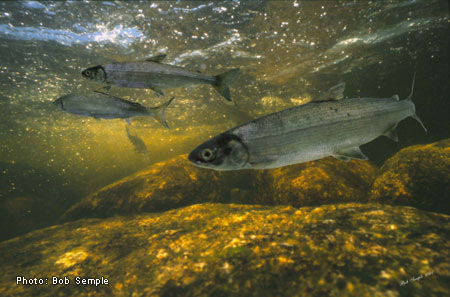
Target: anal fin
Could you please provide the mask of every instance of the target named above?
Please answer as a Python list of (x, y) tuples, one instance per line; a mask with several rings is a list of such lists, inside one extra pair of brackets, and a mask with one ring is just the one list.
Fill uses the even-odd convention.
[(399, 141), (398, 136), (397, 129), (396, 131), (397, 125), (394, 125), (393, 127), (388, 130), (384, 133), (382, 134), (385, 136), (396, 142), (398, 142)]
[(332, 155), (335, 158), (347, 162), (351, 160), (351, 159), (368, 160), (368, 157), (361, 151), (359, 147), (355, 147), (351, 148), (339, 151)]

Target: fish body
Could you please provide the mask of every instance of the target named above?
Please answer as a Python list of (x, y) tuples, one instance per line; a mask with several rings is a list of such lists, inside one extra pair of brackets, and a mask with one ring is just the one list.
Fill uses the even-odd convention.
[(145, 61), (141, 62), (117, 63), (102, 65), (106, 73), (107, 82), (121, 87), (138, 88), (157, 88), (161, 89), (182, 87), (199, 85), (202, 84), (215, 84), (216, 80), (214, 76), (205, 75), (197, 72), (188, 71), (180, 67), (154, 62)]
[(207, 141), (192, 151), (188, 157), (195, 166), (219, 170), (258, 169), (276, 168), (288, 165), (320, 159), (328, 156), (332, 156), (345, 161), (352, 159), (368, 159), (359, 149), (360, 145), (367, 143), (382, 135), (397, 141), (396, 127), (399, 122), (408, 117), (413, 117), (421, 123), (415, 112), (415, 104), (411, 101), (412, 91), (407, 100), (399, 100), (397, 95), (390, 98), (355, 98), (336, 100), (317, 101), (294, 107), (256, 119), (222, 133)]
[(137, 103), (126, 100), (103, 93), (99, 92), (93, 92), (86, 94), (71, 94), (63, 96), (55, 100), (53, 103), (62, 110), (73, 114), (97, 118), (110, 119), (124, 119), (129, 122), (131, 118), (139, 116), (152, 116), (168, 128), (168, 126), (164, 118), (164, 112), (167, 107), (174, 98), (160, 106), (152, 108), (148, 108)]
[(146, 146), (142, 139), (135, 135), (132, 135), (129, 131), (128, 127), (126, 127), (127, 136), (134, 148), (137, 153), (144, 154), (148, 153), (147, 147)]
[(212, 76), (188, 70), (184, 68), (176, 66), (160, 63), (167, 55), (159, 55), (140, 62), (130, 62), (114, 63), (95, 66), (82, 71), (82, 76), (97, 82), (122, 87), (152, 89), (160, 95), (164, 95), (163, 89), (193, 86), (204, 84), (208, 84), (214, 86), (221, 95), (225, 97), (228, 101), (232, 101), (228, 85), (235, 77), (239, 69), (234, 69), (216, 76)]

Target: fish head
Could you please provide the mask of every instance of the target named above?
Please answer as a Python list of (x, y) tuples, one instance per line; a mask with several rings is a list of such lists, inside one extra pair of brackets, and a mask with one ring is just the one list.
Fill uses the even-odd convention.
[(93, 67), (83, 70), (82, 73), (81, 73), (84, 78), (93, 80), (97, 82), (102, 82), (100, 83), (106, 82), (106, 73), (104, 69), (101, 65), (98, 66)]
[(188, 159), (192, 164), (199, 167), (223, 171), (226, 170), (236, 170), (249, 168), (248, 163), (249, 154), (247, 149), (238, 136), (228, 133), (223, 133), (207, 141), (196, 148), (189, 154)]
[(53, 102), (54, 105), (63, 110), (64, 110), (64, 106), (63, 97), (61, 97), (59, 98), (54, 101)]

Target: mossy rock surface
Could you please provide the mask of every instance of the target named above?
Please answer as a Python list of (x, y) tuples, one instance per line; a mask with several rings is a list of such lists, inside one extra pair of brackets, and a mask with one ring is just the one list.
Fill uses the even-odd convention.
[(186, 155), (181, 155), (173, 159), (152, 165), (149, 169), (138, 172), (103, 188), (74, 205), (62, 216), (61, 221), (70, 221), (87, 217), (96, 217), (103, 218), (115, 215), (135, 214), (145, 212), (159, 212), (203, 202), (216, 202), (225, 203), (236, 202), (243, 203), (252, 201), (245, 201), (244, 193), (240, 189), (251, 183), (252, 176), (248, 170), (236, 172), (222, 172), (202, 169), (194, 166), (188, 161)]
[(358, 202), (365, 201), (367, 192), (375, 176), (377, 170), (370, 162), (362, 161), (352, 161), (347, 163), (330, 157), (317, 161), (289, 166), (283, 168), (268, 170), (216, 171), (196, 167), (189, 163), (185, 154), (170, 160), (152, 165), (148, 170), (141, 171), (103, 188), (74, 205), (62, 216), (61, 221), (72, 221), (80, 218), (93, 217), (106, 218), (114, 215), (135, 214), (145, 212), (158, 212), (199, 203), (210, 202), (268, 205), (289, 205), (297, 207), (324, 204), (338, 202)]
[[(161, 213), (101, 219), (85, 219), (35, 231), (20, 237), (0, 243), (2, 275), (0, 282), (0, 296), (266, 296), (446, 296), (450, 276), (449, 244), (450, 216), (422, 211), (409, 207), (349, 203), (305, 208), (210, 204), (201, 204)], [(16, 276), (47, 278), (49, 285), (16, 285)], [(108, 285), (75, 285), (76, 276), (87, 278), (108, 278)], [(52, 276), (70, 279), (69, 285), (50, 285)], [(400, 285), (408, 279), (408, 284)], [(410, 280), (422, 276), (416, 281)]]
[(255, 201), (260, 204), (279, 205), (291, 205), (296, 207), (321, 205), (330, 203), (349, 202), (367, 202), (367, 194), (373, 181), (376, 177), (377, 169), (371, 162), (358, 160), (353, 160), (349, 162), (338, 160), (332, 157), (328, 157), (317, 161), (308, 162), (284, 167), (266, 171), (258, 182), (261, 184), (269, 180), (268, 186), (255, 196)]
[(380, 174), (374, 182), (370, 195), (370, 201), (398, 205), (404, 205), (413, 206), (425, 210), (445, 213), (450, 215), (450, 139), (446, 139), (435, 143), (424, 145), (416, 145), (403, 149), (386, 161), (380, 170)]

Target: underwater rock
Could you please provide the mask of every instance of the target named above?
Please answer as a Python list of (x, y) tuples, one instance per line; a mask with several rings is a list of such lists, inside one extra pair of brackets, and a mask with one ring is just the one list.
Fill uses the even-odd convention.
[(103, 188), (76, 204), (63, 214), (61, 221), (72, 221), (80, 218), (93, 217), (103, 218), (118, 214), (122, 215), (146, 212), (158, 212), (204, 202), (239, 203), (251, 203), (249, 196), (239, 195), (240, 189), (251, 183), (252, 176), (250, 171), (228, 172), (221, 172), (203, 169), (192, 166), (185, 155), (182, 155), (170, 160), (152, 165), (149, 169), (138, 172)]
[(347, 163), (333, 158), (326, 158), (321, 160), (299, 164), (271, 170), (254, 170), (218, 171), (199, 168), (191, 165), (184, 154), (171, 160), (154, 164), (147, 170), (141, 171), (103, 188), (71, 207), (61, 218), (62, 222), (71, 221), (82, 218), (93, 217), (103, 218), (115, 215), (135, 214), (145, 212), (158, 212), (199, 203), (208, 202), (271, 205), (290, 205), (296, 207), (318, 205), (339, 202), (359, 202), (366, 201), (367, 193), (376, 175), (377, 169), (368, 161), (351, 161)]
[(50, 203), (42, 199), (19, 196), (17, 197), (4, 197), (0, 199), (0, 241), (8, 239), (25, 233), (37, 229), (51, 225), (55, 223), (61, 211), (54, 203)]
[(256, 203), (267, 205), (290, 205), (296, 207), (319, 205), (344, 202), (367, 202), (367, 194), (373, 181), (376, 177), (377, 169), (372, 163), (366, 161), (354, 160), (346, 162), (329, 157), (320, 160), (293, 165), (266, 171), (266, 176), (262, 176), (264, 180), (271, 180), (270, 185), (270, 191), (264, 190), (255, 196)]
[[(449, 249), (450, 216), (422, 211), (411, 207), (349, 203), (296, 209), (292, 207), (273, 207), (213, 204), (201, 204), (162, 213), (99, 219), (86, 219), (38, 230), (17, 238), (0, 243), (0, 264), (3, 276), (0, 280), (0, 296), (235, 296), (447, 296), (450, 273)], [(38, 285), (16, 285), (17, 276), (47, 280), (48, 284)], [(83, 279), (98, 279), (98, 285), (77, 285)], [(52, 285), (53, 277), (57, 277), (63, 285)]]
[(374, 182), (369, 197), (370, 201), (398, 205), (406, 205), (429, 211), (433, 211), (450, 214), (450, 205), (449, 201), (450, 185), (450, 139), (446, 139), (435, 143), (424, 145), (416, 145), (405, 148), (400, 151), (384, 163), (380, 170), (380, 174)]

